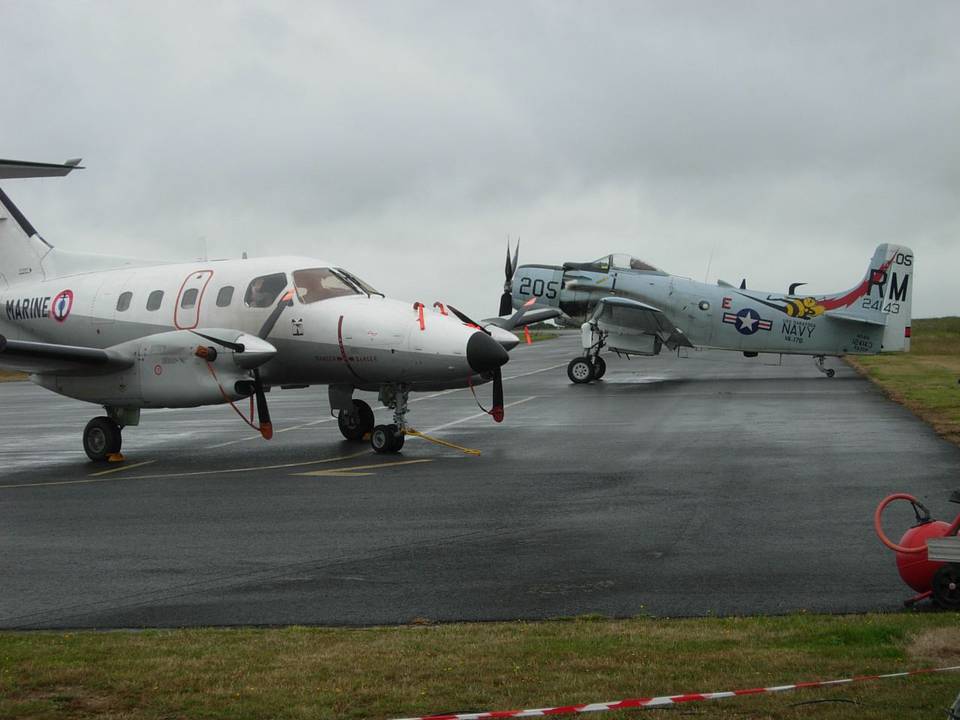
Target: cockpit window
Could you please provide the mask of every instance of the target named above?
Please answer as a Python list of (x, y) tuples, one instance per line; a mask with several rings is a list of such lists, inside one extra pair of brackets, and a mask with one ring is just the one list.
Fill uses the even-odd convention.
[(614, 268), (650, 272), (661, 272), (658, 268), (638, 258), (630, 256), (626, 254), (619, 253), (610, 255), (611, 264)]
[(369, 295), (384, 295), (354, 274), (341, 268), (335, 268), (336, 272), (355, 285), (364, 292)]
[(596, 271), (601, 272), (608, 272), (610, 265), (609, 261), (611, 256), (604, 256), (588, 264), (596, 267)]
[(287, 285), (285, 273), (275, 273), (269, 275), (261, 276), (253, 279), (250, 283), (244, 296), (244, 302), (248, 307), (259, 308), (270, 307)]
[(315, 268), (295, 271), (293, 277), (297, 296), (301, 303), (307, 304), (335, 297), (360, 294), (360, 289), (351, 285), (348, 281), (329, 268)]

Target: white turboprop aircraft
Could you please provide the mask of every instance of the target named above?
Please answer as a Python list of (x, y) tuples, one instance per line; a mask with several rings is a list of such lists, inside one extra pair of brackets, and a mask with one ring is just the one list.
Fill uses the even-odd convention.
[[(458, 311), (436, 302), (433, 307), (386, 298), (349, 271), (309, 257), (284, 257), (163, 264), (64, 252), (47, 243), (0, 189), (0, 367), (28, 372), (32, 381), (59, 394), (102, 405), (107, 415), (91, 419), (83, 433), (83, 448), (94, 462), (120, 458), (122, 428), (139, 425), (141, 408), (183, 408), (251, 399), (250, 422), (267, 440), (273, 435), (265, 393), (272, 386), (293, 388), (328, 384), (331, 411), (337, 411), (340, 430), (347, 439), (360, 440), (368, 435), (375, 452), (398, 452), (405, 441), (408, 392), (466, 387), (494, 380), (492, 416), (499, 422), (503, 416), (501, 367), (519, 341), (509, 330), (558, 315), (554, 309), (527, 305), (509, 317), (489, 319), (478, 325)], [(79, 159), (55, 164), (0, 160), (0, 179), (63, 176), (79, 167)], [(352, 396), (355, 389), (378, 391), (381, 402), (394, 411), (392, 424), (376, 425), (370, 405)], [(258, 423), (252, 422), (255, 397)]]

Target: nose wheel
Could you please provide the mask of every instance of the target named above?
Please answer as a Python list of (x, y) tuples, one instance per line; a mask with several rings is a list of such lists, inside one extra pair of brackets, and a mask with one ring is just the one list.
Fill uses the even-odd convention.
[(374, 427), (370, 436), (371, 447), (376, 452), (382, 454), (399, 452), (405, 443), (406, 415), (408, 410), (409, 388), (403, 384), (396, 385), (388, 384), (381, 387), (379, 397), (384, 406), (394, 410), (393, 423)]
[(98, 462), (105, 462), (110, 456), (120, 452), (122, 444), (122, 438), (121, 427), (109, 417), (96, 417), (88, 422), (83, 432), (83, 443), (84, 449), (91, 461)]
[(405, 434), (399, 429), (397, 425), (391, 424), (389, 425), (377, 425), (373, 430), (371, 434), (371, 446), (375, 452), (382, 454), (399, 452), (403, 447), (405, 440)]

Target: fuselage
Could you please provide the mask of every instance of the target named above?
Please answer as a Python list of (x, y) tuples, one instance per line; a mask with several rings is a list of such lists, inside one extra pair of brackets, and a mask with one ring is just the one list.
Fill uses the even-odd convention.
[[(825, 315), (818, 296), (809, 297), (742, 289), (725, 284), (712, 285), (650, 269), (608, 268), (604, 272), (591, 268), (592, 262), (576, 266), (523, 265), (519, 267), (513, 282), (513, 303), (516, 308), (532, 298), (559, 307), (573, 324), (578, 325), (589, 317), (601, 297), (616, 295), (640, 301), (660, 309), (674, 325), (681, 329), (694, 346), (746, 352), (821, 355), (870, 354), (881, 350), (883, 327)], [(894, 301), (902, 288), (865, 285), (860, 296), (849, 299), (852, 306), (865, 302)]]
[(0, 291), (0, 334), (12, 339), (100, 348), (106, 348), (161, 332), (230, 328), (256, 336), (275, 310), (283, 293), (292, 290), (292, 305), (283, 309), (265, 339), (277, 349), (276, 356), (260, 369), (265, 383), (272, 385), (341, 384), (371, 390), (386, 382), (407, 384), (412, 390), (456, 387), (484, 381), (468, 364), (466, 345), (476, 330), (428, 305), (421, 310), (414, 303), (385, 298), (348, 273), (327, 262), (307, 257), (275, 257), (148, 266), (66, 275), (39, 282), (20, 283)]

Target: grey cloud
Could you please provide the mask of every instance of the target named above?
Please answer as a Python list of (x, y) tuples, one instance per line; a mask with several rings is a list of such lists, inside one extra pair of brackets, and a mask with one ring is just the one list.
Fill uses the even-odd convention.
[(481, 315), (495, 308), (504, 237), (520, 234), (525, 261), (588, 259), (614, 249), (631, 252), (677, 273), (703, 278), (712, 252), (710, 279), (748, 277), (775, 290), (802, 279), (825, 291), (850, 286), (879, 241), (913, 244), (918, 256), (917, 314), (957, 313), (952, 269), (958, 264), (960, 94), (956, 93), (960, 51), (953, 37), (960, 13), (954, 3), (649, 3), (495, 2), (233, 3), (7, 2), (2, 5), (6, 30), (0, 57), (8, 71), (0, 106), (0, 155), (55, 160), (83, 153), (90, 168), (81, 176), (7, 188), (50, 239), (65, 246), (173, 257), (196, 257), (203, 235), (212, 254), (298, 252), (336, 259), (399, 297), (452, 300)]

